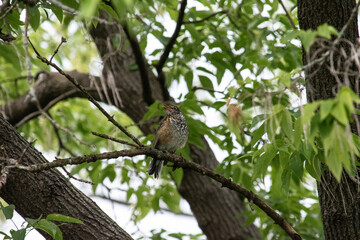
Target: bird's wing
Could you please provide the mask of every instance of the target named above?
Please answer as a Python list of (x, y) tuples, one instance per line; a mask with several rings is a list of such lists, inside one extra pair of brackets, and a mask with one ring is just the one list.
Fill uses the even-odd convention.
[(158, 141), (159, 139), (159, 135), (157, 134), (159, 130), (163, 125), (166, 118), (167, 117), (163, 117), (159, 124), (158, 129), (157, 127), (157, 131), (155, 136), (154, 145), (153, 143), (154, 148), (157, 148)]

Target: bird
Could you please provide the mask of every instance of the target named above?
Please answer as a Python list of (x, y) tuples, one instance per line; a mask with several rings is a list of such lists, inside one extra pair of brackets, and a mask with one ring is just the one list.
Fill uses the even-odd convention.
[[(166, 111), (166, 115), (160, 123), (156, 132), (155, 139), (153, 144), (154, 148), (163, 151), (167, 151), (174, 154), (176, 150), (184, 147), (187, 141), (189, 132), (187, 127), (186, 120), (184, 116), (179, 109), (179, 108), (173, 105), (169, 105), (165, 104), (164, 108)], [(160, 176), (162, 165), (167, 163), (162, 160), (154, 158), (151, 161), (147, 171), (149, 175), (154, 175), (155, 179)]]

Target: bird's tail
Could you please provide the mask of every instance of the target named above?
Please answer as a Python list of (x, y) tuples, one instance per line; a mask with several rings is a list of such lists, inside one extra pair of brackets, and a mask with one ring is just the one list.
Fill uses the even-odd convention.
[(162, 165), (162, 161), (157, 159), (152, 159), (149, 166), (147, 171), (149, 175), (155, 174), (154, 175), (154, 177), (157, 178), (160, 176)]

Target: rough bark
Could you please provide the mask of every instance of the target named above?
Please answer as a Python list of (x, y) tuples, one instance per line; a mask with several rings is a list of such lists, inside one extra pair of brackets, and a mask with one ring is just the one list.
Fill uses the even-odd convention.
[[(320, 202), (323, 226), (326, 239), (358, 239), (360, 235), (360, 193), (358, 183), (351, 180), (347, 174), (343, 174), (341, 182), (339, 184), (331, 173), (327, 171), (323, 173), (321, 180), (318, 184), (319, 202)], [(320, 24), (327, 23), (334, 26), (339, 32), (348, 21), (352, 12), (355, 7), (355, 0), (334, 0), (330, 1), (312, 0), (298, 0), (298, 16), (301, 29), (316, 29)], [(307, 94), (308, 101), (331, 98), (335, 95), (339, 87), (338, 83), (339, 79), (336, 80), (329, 70), (328, 65), (328, 61), (324, 64), (315, 66), (306, 72)], [(355, 17), (350, 23), (347, 30), (342, 37), (353, 43), (355, 43), (358, 38), (357, 18)], [(303, 51), (303, 61), (304, 65), (308, 64), (308, 57), (315, 53), (318, 47), (315, 43), (308, 54)], [(349, 52), (349, 45), (340, 43), (337, 47), (343, 48), (345, 52)], [(350, 85), (355, 91), (355, 79), (349, 76)], [(338, 56), (335, 55), (335, 62)]]
[[(21, 216), (36, 219), (41, 215), (45, 217), (49, 214), (58, 213), (76, 218), (83, 221), (85, 225), (75, 224), (67, 224), (60, 227), (62, 231), (64, 239), (115, 239), (128, 240), (133, 239), (111, 219), (89, 198), (76, 188), (59, 172), (53, 169), (37, 173), (33, 173), (24, 171), (10, 170), (6, 185), (0, 191), (0, 196), (7, 202), (16, 205), (16, 210)], [(1, 115), (0, 117), (0, 145), (3, 149), (1, 153), (4, 156), (16, 159), (21, 159), (23, 164), (37, 164), (46, 162), (43, 156), (22, 137), (16, 131)], [(51, 237), (44, 234), (45, 238), (52, 239)], [(27, 149), (24, 154), (24, 149)]]

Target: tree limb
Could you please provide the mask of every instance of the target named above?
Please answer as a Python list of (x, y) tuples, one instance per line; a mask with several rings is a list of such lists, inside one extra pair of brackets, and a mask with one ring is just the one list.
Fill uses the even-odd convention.
[(146, 62), (136, 37), (130, 31), (128, 27), (126, 20), (122, 25), (124, 31), (129, 41), (135, 57), (136, 63), (137, 64), (140, 75), (142, 86), (143, 97), (146, 103), (150, 106), (154, 101), (153, 96), (152, 98), (152, 93), (147, 72)]
[(180, 167), (184, 169), (189, 169), (203, 175), (205, 175), (220, 183), (222, 187), (226, 187), (239, 193), (246, 197), (250, 203), (253, 203), (261, 209), (292, 238), (290, 239), (299, 240), (303, 238), (294, 230), (288, 222), (266, 203), (257, 195), (241, 186), (233, 182), (230, 178), (226, 178), (210, 169), (193, 162), (188, 161), (181, 156), (165, 152), (145, 146), (132, 149), (127, 149), (119, 151), (108, 152), (97, 154), (93, 154), (68, 158), (57, 158), (53, 161), (40, 164), (27, 165), (29, 166), (17, 164), (16, 159), (11, 159), (0, 157), (0, 160), (8, 162), (7, 168), (11, 169), (15, 168), (32, 172), (37, 172), (50, 169), (57, 167), (62, 167), (68, 165), (77, 165), (77, 164), (94, 162), (100, 160), (111, 159), (121, 157), (132, 157), (141, 155), (145, 155), (154, 158), (163, 160), (174, 163), (174, 167)]
[(163, 97), (165, 101), (169, 100), (170, 98), (166, 85), (166, 81), (165, 76), (163, 72), (163, 68), (175, 43), (178, 36), (180, 32), (181, 26), (182, 26), (185, 13), (185, 9), (187, 4), (187, 0), (182, 0), (179, 11), (176, 27), (168, 43), (165, 47), (164, 51), (159, 60), (155, 66), (156, 70), (157, 70), (158, 76), (157, 78), (160, 83), (162, 89)]
[(282, 7), (285, 12), (286, 15), (289, 20), (289, 21), (292, 26), (294, 30), (297, 30), (297, 28), (294, 23), (294, 22), (291, 17), (282, 0), (279, 0), (279, 4), (280, 3)]

